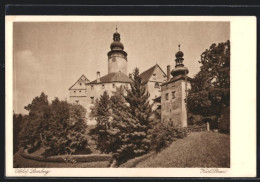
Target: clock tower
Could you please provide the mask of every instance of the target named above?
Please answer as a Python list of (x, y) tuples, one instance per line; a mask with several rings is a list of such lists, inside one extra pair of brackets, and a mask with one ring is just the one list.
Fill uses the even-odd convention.
[(123, 45), (120, 41), (120, 35), (117, 31), (117, 27), (116, 30), (116, 31), (113, 35), (113, 41), (110, 46), (111, 50), (109, 51), (107, 55), (108, 55), (108, 74), (111, 73), (115, 72), (119, 72), (119, 71), (127, 75), (127, 54), (124, 50), (124, 46)]

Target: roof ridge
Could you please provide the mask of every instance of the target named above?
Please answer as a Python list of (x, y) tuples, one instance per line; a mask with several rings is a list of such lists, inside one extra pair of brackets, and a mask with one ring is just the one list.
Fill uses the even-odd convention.
[(82, 77), (83, 75), (85, 77), (88, 82), (90, 82), (90, 81), (83, 73), (79, 78), (68, 90), (70, 90), (75, 84), (76, 86), (76, 84)]

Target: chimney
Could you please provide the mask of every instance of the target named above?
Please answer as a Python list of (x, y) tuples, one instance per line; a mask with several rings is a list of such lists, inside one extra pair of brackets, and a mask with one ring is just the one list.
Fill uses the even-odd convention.
[(101, 72), (97, 71), (97, 82), (100, 82), (100, 73)]
[(169, 64), (167, 67), (167, 81), (170, 80), (170, 76), (171, 72), (170, 74), (171, 66)]
[(132, 74), (130, 72), (129, 77), (131, 80), (132, 78)]

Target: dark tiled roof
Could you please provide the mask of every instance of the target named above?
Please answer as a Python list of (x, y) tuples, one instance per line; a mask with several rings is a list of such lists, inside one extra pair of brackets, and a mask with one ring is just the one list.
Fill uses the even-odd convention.
[(158, 67), (159, 67), (159, 68), (164, 74), (165, 75), (166, 75), (159, 65), (157, 64), (147, 70), (140, 74), (141, 80), (142, 78), (142, 83), (145, 84), (148, 82), (154, 72), (155, 68)]
[(152, 67), (140, 74), (141, 80), (142, 78), (142, 83), (144, 84), (148, 82), (152, 75), (157, 65), (156, 65)]
[(90, 84), (101, 83), (105, 83), (118, 82), (129, 83), (133, 81), (128, 77), (128, 76), (121, 72), (115, 72), (108, 74), (102, 77), (100, 77), (100, 82), (97, 82), (97, 80), (95, 80), (89, 83)]

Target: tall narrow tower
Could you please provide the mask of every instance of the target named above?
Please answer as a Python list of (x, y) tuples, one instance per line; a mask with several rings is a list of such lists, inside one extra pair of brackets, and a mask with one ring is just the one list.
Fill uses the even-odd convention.
[(112, 51), (109, 51), (107, 55), (108, 55), (108, 74), (113, 72), (117, 72), (121, 71), (123, 73), (127, 75), (127, 54), (124, 50), (124, 46), (123, 45), (120, 41), (120, 35), (117, 31), (117, 27), (116, 29), (116, 31), (113, 35), (113, 41), (110, 46), (111, 50)]
[(172, 77), (168, 81), (161, 85), (161, 119), (164, 122), (169, 122), (176, 126), (186, 127), (187, 125), (187, 109), (186, 105), (187, 89), (187, 85), (189, 84), (189, 80), (187, 76), (188, 72), (188, 68), (184, 67), (183, 62), (184, 58), (183, 57), (184, 55), (182, 51), (180, 51), (180, 44), (179, 46), (179, 50), (175, 55), (176, 59), (175, 60), (175, 67), (171, 72)]

